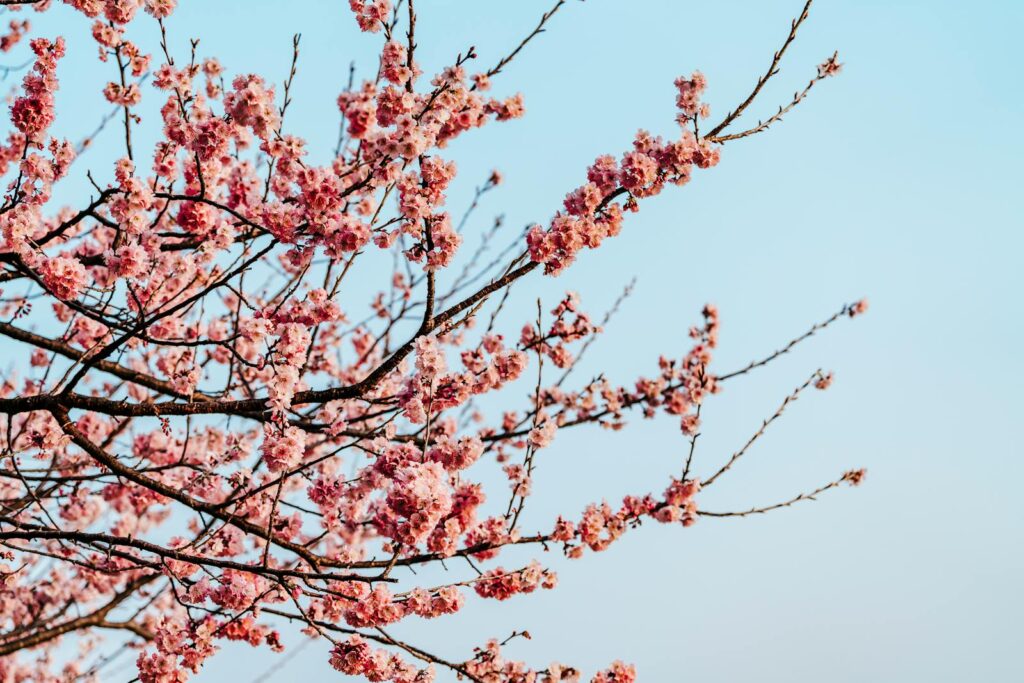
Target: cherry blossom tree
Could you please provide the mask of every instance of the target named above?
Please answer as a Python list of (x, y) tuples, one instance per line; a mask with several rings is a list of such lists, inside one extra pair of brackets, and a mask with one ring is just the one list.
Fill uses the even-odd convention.
[[(716, 121), (705, 101), (706, 77), (696, 71), (675, 81), (677, 131), (669, 140), (639, 131), (631, 147), (597, 157), (559, 207), (535, 207), (541, 221), (510, 237), (496, 224), (476, 251), (462, 249), (473, 206), (454, 219), (445, 204), (457, 167), (444, 157), (447, 143), (478, 127), (524, 116), (524, 99), (501, 82), (504, 69), (568, 7), (558, 0), (506, 57), (489, 67), (468, 47), (437, 74), (424, 74), (416, 62), (417, 1), (349, 0), (351, 13), (368, 40), (380, 41), (379, 62), (336, 97), (342, 123), (336, 149), (314, 151), (286, 125), (292, 82), (300, 66), (298, 37), (288, 78), (278, 85), (257, 74), (231, 72), (192, 43), (189, 61), (173, 59), (175, 0), (63, 0), (91, 25), (112, 111), (100, 125), (120, 131), (116, 165), (87, 175), (95, 191), (77, 206), (52, 206), (53, 184), (80, 169), (75, 160), (88, 146), (52, 136), (65, 39), (31, 35), (31, 11), (46, 12), (54, 0), (0, 0), (11, 20), (0, 42), (2, 52), (32, 51), (10, 105), (10, 131), (0, 148), (0, 171), (7, 180), (0, 215), (0, 326), (8, 368), (0, 389), (0, 681), (100, 681), (109, 662), (121, 655), (134, 660), (142, 683), (187, 681), (227, 640), (280, 650), (282, 623), (330, 643), (330, 665), (340, 673), (399, 683), (457, 677), (473, 681), (634, 681), (635, 668), (619, 661), (586, 675), (567, 663), (534, 665), (506, 658), (501, 640), (453, 645), (441, 654), (391, 635), (391, 625), (406, 619), (433, 619), (460, 611), (467, 599), (501, 600), (557, 585), (544, 557), (588, 558), (645, 521), (686, 528), (705, 518), (762, 514), (862, 480), (863, 469), (774, 505), (734, 511), (703, 510), (699, 493), (725, 476), (802, 391), (829, 386), (833, 376), (818, 370), (787, 395), (776, 413), (727, 460), (700, 466), (695, 456), (703, 402), (834, 322), (866, 311), (865, 301), (849, 304), (779, 350), (734, 371), (712, 369), (720, 316), (713, 304), (703, 308), (685, 352), (652, 359), (648, 376), (616, 379), (614, 366), (591, 381), (577, 381), (573, 369), (613, 315), (592, 316), (575, 293), (559, 293), (557, 276), (589, 249), (608, 248), (643, 201), (716, 166), (726, 145), (768, 130), (841, 66), (833, 54), (791, 100), (751, 127), (740, 126), (809, 15), (808, 0), (748, 97)], [(677, 470), (617, 504), (596, 502), (542, 523), (524, 521), (536, 463), (561, 430), (622, 429), (630, 419), (666, 416), (679, 423), (682, 459)], [(340, 306), (353, 264), (376, 253), (387, 264), (373, 300)], [(507, 321), (506, 302), (515, 285), (529, 278), (544, 297), (530, 319)], [(136, 145), (141, 100), (158, 101), (162, 134), (151, 150)], [(163, 50), (149, 55), (125, 36), (128, 26), (158, 36)], [(446, 562), (445, 584), (430, 583), (414, 570)], [(511, 546), (535, 551), (527, 564), (501, 563)], [(503, 183), (497, 170), (475, 191), (477, 200)], [(500, 487), (480, 484), (487, 471), (500, 473)], [(485, 248), (506, 241), (496, 258)]]

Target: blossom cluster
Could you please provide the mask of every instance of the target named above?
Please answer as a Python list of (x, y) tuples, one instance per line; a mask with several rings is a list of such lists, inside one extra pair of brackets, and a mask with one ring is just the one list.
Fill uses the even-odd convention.
[[(706, 115), (708, 111), (699, 98), (707, 84), (702, 74), (696, 72), (689, 79), (677, 78), (679, 121), (682, 130), (679, 139), (666, 141), (643, 130), (637, 133), (631, 150), (618, 159), (610, 155), (601, 155), (587, 170), (587, 183), (569, 193), (564, 202), (564, 210), (554, 217), (546, 229), (536, 224), (528, 234), (529, 253), (533, 261), (544, 264), (546, 272), (556, 274), (568, 267), (583, 248), (598, 248), (606, 238), (620, 233), (624, 212), (638, 210), (638, 199), (654, 196), (661, 193), (666, 184), (683, 185), (689, 182), (694, 167), (705, 169), (718, 165), (720, 148), (706, 139), (700, 138), (686, 125), (699, 114)], [(625, 199), (621, 204), (615, 201), (623, 195)]]
[[(436, 654), (389, 633), (404, 620), (454, 618), (470, 600), (528, 601), (559, 583), (553, 564), (607, 549), (631, 529), (651, 520), (681, 529), (717, 512), (705, 510), (703, 493), (744, 451), (708, 478), (691, 469), (703, 403), (727, 381), (768, 361), (722, 376), (711, 369), (719, 334), (719, 310), (709, 304), (684, 345), (670, 347), (645, 376), (621, 377), (614, 366), (577, 381), (585, 352), (599, 338), (618, 304), (602, 319), (584, 310), (580, 295), (541, 290), (536, 312), (519, 317), (515, 296), (530, 273), (557, 273), (619, 231), (642, 201), (718, 163), (723, 137), (707, 129), (706, 79), (698, 72), (675, 80), (677, 133), (665, 139), (640, 130), (624, 155), (600, 155), (551, 220), (488, 254), (506, 236), (500, 219), (481, 237), (473, 232), (483, 196), (504, 184), (500, 170), (490, 171), (467, 210), (452, 207), (459, 178), (451, 143), (482, 126), (524, 116), (524, 96), (502, 89), (506, 68), (565, 3), (558, 1), (531, 34), (491, 68), (478, 68), (472, 47), (430, 74), (417, 61), (415, 3), (349, 0), (355, 27), (380, 45), (379, 59), (336, 96), (338, 142), (324, 151), (296, 134), (290, 109), (295, 75), (303, 69), (298, 36), (287, 80), (235, 69), (182, 39), (176, 0), (45, 0), (32, 8), (77, 13), (98, 71), (94, 100), (105, 112), (96, 133), (75, 146), (64, 138), (55, 98), (66, 62), (64, 38), (32, 37), (33, 21), (15, 19), (0, 37), (0, 53), (26, 52), (25, 73), (10, 99), (9, 131), (0, 146), (0, 174), (6, 178), (0, 209), (0, 334), (11, 344), (10, 369), (0, 374), (0, 413), (5, 418), (0, 484), (0, 681), (105, 680), (113, 652), (132, 651), (140, 683), (185, 683), (230, 641), (279, 652), (287, 624), (331, 643), (329, 666), (373, 682), (426, 683), (442, 673), (488, 683), (633, 682), (635, 667), (618, 661), (591, 676), (560, 662), (540, 668), (507, 657), (496, 639), (455, 654)], [(586, 504), (553, 519), (541, 515), (532, 498), (549, 449), (565, 430), (592, 426), (618, 432), (633, 417), (670, 420), (689, 456), (661, 480), (613, 505), (597, 490)], [(56, 185), (74, 172), (91, 195), (74, 206), (55, 206)], [(111, 146), (110, 164), (80, 161), (99, 142)], [(866, 473), (855, 469), (799, 501), (841, 484), (860, 485)], [(862, 299), (811, 331), (868, 310)], [(804, 386), (826, 389), (835, 377), (819, 371)], [(836, 74), (841, 66), (834, 56), (819, 67), (819, 79)], [(511, 555), (553, 549), (550, 563)], [(368, 303), (352, 294), (370, 289)]]

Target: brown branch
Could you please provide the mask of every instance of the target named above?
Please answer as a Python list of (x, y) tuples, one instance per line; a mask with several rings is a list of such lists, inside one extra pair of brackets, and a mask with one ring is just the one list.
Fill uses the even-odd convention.
[[(197, 555), (138, 539), (107, 534), (59, 530), (41, 526), (16, 522), (6, 516), (0, 520), (16, 524), (21, 530), (0, 531), (0, 540), (22, 539), (26, 540), (47, 539), (64, 540), (83, 543), (105, 551), (107, 546), (131, 547), (166, 558), (198, 565), (235, 570), (257, 575), (331, 581), (394, 582), (391, 578), (380, 579), (354, 574), (341, 574), (272, 567), (262, 564), (257, 565)], [(141, 563), (150, 568), (161, 569), (162, 565), (122, 552), (121, 557)]]
[[(135, 417), (228, 414), (249, 417), (260, 415), (268, 409), (268, 399), (264, 398), (186, 403), (173, 402), (133, 403), (74, 393), (66, 393), (57, 398), (46, 395), (27, 396), (0, 400), (0, 413), (13, 414), (62, 406), (67, 409), (81, 409), (113, 416)], [(423, 332), (416, 334), (360, 382), (348, 386), (298, 392), (293, 399), (293, 405), (317, 404), (335, 400), (366, 396), (412, 352), (415, 341)], [(509, 272), (460, 302), (434, 317), (431, 329), (444, 325), (475, 304), (534, 270), (540, 264), (532, 261)]]
[(800, 15), (792, 21), (790, 31), (781, 48), (774, 54), (773, 59), (767, 71), (758, 80), (753, 90), (744, 101), (707, 134), (707, 138), (713, 138), (719, 134), (741, 115), (754, 100), (768, 81), (778, 72), (778, 66), (785, 52), (795, 39), (800, 25), (807, 19), (813, 0), (807, 0)]
[[(215, 399), (203, 393), (183, 394), (174, 389), (170, 383), (123, 366), (112, 361), (102, 360), (95, 364), (95, 368), (130, 382), (174, 397), (199, 401), (210, 401)], [(75, 361), (81, 361), (90, 355), (63, 343), (16, 327), (8, 323), (0, 322), (0, 334), (12, 339), (55, 353)]]
[[(488, 78), (495, 76), (506, 66), (537, 36), (545, 30), (545, 26), (550, 19), (556, 14), (561, 7), (565, 4), (566, 0), (557, 0), (552, 8), (543, 14), (539, 22), (530, 34), (529, 34), (515, 47), (513, 51), (501, 59), (496, 65), (485, 73)], [(472, 89), (477, 89), (475, 84)]]
[(716, 381), (721, 382), (747, 373), (757, 368), (761, 367), (790, 352), (796, 345), (828, 327), (844, 315), (849, 316), (854, 304), (846, 304), (840, 310), (824, 321), (815, 324), (806, 332), (800, 336), (795, 338), (765, 358), (752, 362), (743, 368), (716, 377)]
[(261, 538), (295, 554), (304, 560), (315, 569), (326, 562), (302, 546), (286, 541), (266, 532), (262, 527), (246, 520), (220, 510), (216, 505), (192, 498), (179, 489), (146, 476), (122, 463), (116, 458), (94, 444), (80, 431), (71, 419), (65, 407), (58, 405), (49, 409), (64, 433), (71, 437), (73, 443), (95, 460), (115, 473), (132, 482), (156, 492), (165, 497), (179, 502), (199, 512), (208, 514), (245, 532)]
[(802, 493), (786, 501), (763, 507), (756, 507), (745, 511), (725, 512), (716, 512), (699, 510), (698, 514), (702, 516), (721, 518), (732, 517), (744, 517), (757, 514), (763, 514), (775, 510), (791, 506), (799, 502), (806, 500), (816, 500), (818, 495), (837, 487), (846, 480), (846, 474), (843, 477), (820, 487), (808, 493)]
[(732, 467), (735, 462), (746, 453), (755, 442), (766, 432), (767, 428), (781, 416), (789, 404), (797, 400), (800, 394), (814, 382), (822, 377), (821, 371), (817, 369), (806, 381), (787, 396), (773, 415), (762, 423), (761, 427), (755, 432), (741, 449), (733, 454), (727, 462), (711, 477), (703, 481), (702, 488), (707, 488)]
[[(149, 574), (129, 582), (123, 591), (119, 593), (110, 601), (106, 605), (87, 615), (70, 620), (53, 627), (45, 629), (17, 639), (5, 642), (0, 641), (0, 656), (8, 656), (20, 650), (37, 646), (74, 631), (103, 625), (107, 628), (115, 627), (113, 623), (106, 620), (106, 616), (118, 606), (132, 596), (137, 590), (160, 576), (159, 574)], [(117, 628), (125, 628), (124, 624), (119, 624)]]
[(757, 125), (741, 132), (727, 135), (713, 135), (706, 137), (709, 141), (721, 144), (726, 142), (743, 138), (762, 132), (768, 129), (774, 124), (782, 120), (784, 116), (804, 100), (816, 84), (829, 76), (819, 70), (818, 74), (812, 78), (803, 90), (795, 93), (791, 101), (785, 105), (780, 107), (776, 113), (764, 121), (759, 121)]

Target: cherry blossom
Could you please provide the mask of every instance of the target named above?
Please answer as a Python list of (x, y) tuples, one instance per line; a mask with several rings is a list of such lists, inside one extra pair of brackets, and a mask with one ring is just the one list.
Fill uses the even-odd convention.
[[(21, 83), (11, 92), (8, 133), (0, 145), (0, 173), (7, 179), (0, 209), (0, 332), (8, 341), (8, 368), (0, 380), (0, 408), (5, 426), (0, 468), (0, 681), (104, 680), (112, 652), (130, 652), (141, 683), (185, 683), (231, 642), (279, 652), (296, 632), (325, 643), (325, 666), (366, 680), (423, 683), (448, 675), (482, 683), (633, 682), (644, 668), (609, 658), (595, 674), (558, 661), (539, 666), (509, 658), (500, 639), (455, 644), (437, 653), (396, 635), (406, 619), (444, 626), (474, 600), (539, 604), (538, 592), (557, 589), (556, 565), (606, 550), (643, 523), (664, 525), (668, 535), (713, 518), (761, 514), (865, 481), (861, 468), (779, 503), (722, 512), (707, 497), (805, 389), (831, 387), (834, 375), (815, 370), (731, 457), (715, 459), (698, 448), (704, 403), (834, 322), (866, 313), (866, 299), (848, 305), (777, 351), (730, 372), (718, 369), (720, 314), (714, 304), (682, 316), (697, 323), (631, 376), (618, 367), (586, 368), (587, 350), (600, 341), (630, 289), (602, 315), (600, 293), (562, 292), (551, 278), (619, 234), (647, 200), (716, 166), (725, 146), (771, 127), (811, 89), (753, 128), (738, 130), (737, 120), (775, 74), (782, 50), (750, 96), (710, 126), (709, 82), (698, 70), (665, 85), (666, 136), (639, 130), (624, 149), (605, 148), (555, 206), (527, 208), (538, 222), (513, 235), (500, 219), (482, 235), (475, 226), (483, 199), (506, 189), (501, 169), (485, 170), (469, 208), (459, 204), (458, 138), (526, 115), (528, 99), (507, 81), (506, 67), (572, 5), (559, 0), (524, 39), (490, 67), (469, 47), (430, 73), (417, 45), (417, 11), (441, 11), (410, 0), (349, 0), (353, 33), (379, 49), (379, 60), (354, 72), (351, 86), (332, 93), (337, 144), (322, 150), (301, 135), (290, 112), (294, 76), (303, 69), (298, 35), (285, 81), (216, 59), (178, 23), (177, 0), (64, 0), (62, 11), (77, 13), (95, 75), (92, 91), (105, 114), (98, 125), (120, 133), (71, 143), (54, 98), (66, 71), (64, 37), (32, 37), (33, 21), (14, 19), (0, 36), (0, 51), (25, 57)], [(563, 430), (621, 430), (640, 419), (668, 421), (674, 438), (644, 447), (672, 460), (663, 473), (619, 500), (597, 485), (582, 503), (542, 515), (543, 463), (568, 449)], [(68, 206), (54, 202), (69, 175), (89, 189)], [(820, 66), (810, 85), (841, 70), (835, 54)], [(102, 142), (114, 163), (80, 160)]]

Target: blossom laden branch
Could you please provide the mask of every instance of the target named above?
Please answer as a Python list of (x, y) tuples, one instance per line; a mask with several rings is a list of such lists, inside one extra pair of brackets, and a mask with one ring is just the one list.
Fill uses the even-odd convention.
[[(10, 347), (13, 367), (0, 381), (0, 578), (5, 597), (0, 672), (20, 680), (52, 680), (57, 650), (71, 638), (83, 646), (74, 671), (99, 677), (116, 654), (86, 659), (104, 631), (135, 652), (140, 683), (182, 683), (229, 639), (280, 651), (279, 619), (299, 624), (309, 636), (331, 643), (330, 665), (343, 673), (396, 683), (427, 683), (440, 668), (472, 681), (580, 681), (580, 670), (557, 662), (540, 669), (508, 658), (498, 638), (454, 654), (435, 654), (397, 636), (391, 625), (413, 618), (439, 619), (460, 611), (468, 598), (504, 601), (557, 586), (557, 573), (535, 560), (506, 569), (496, 562), (514, 548), (537, 554), (554, 549), (574, 560), (606, 549), (643, 522), (689, 527), (703, 517), (751, 516), (811, 499), (841, 483), (859, 484), (863, 470), (780, 504), (734, 512), (704, 512), (700, 492), (728, 471), (803, 389), (831, 385), (833, 375), (818, 372), (790, 397), (747, 444), (705, 481), (696, 477), (703, 404), (731, 380), (766, 365), (841, 317), (863, 313), (866, 302), (851, 305), (770, 355), (732, 373), (715, 374), (720, 312), (708, 304), (683, 349), (678, 343), (643, 376), (622, 380), (614, 366), (576, 383), (581, 362), (632, 290), (632, 283), (602, 318), (592, 318), (575, 292), (537, 305), (537, 318), (517, 328), (507, 304), (528, 278), (561, 274), (589, 249), (607, 248), (644, 201), (717, 165), (723, 143), (767, 129), (841, 66), (834, 55), (790, 105), (746, 132), (725, 132), (756, 98), (807, 17), (808, 2), (755, 91), (707, 135), (707, 80), (699, 71), (675, 80), (676, 134), (665, 140), (640, 130), (622, 155), (600, 155), (550, 218), (507, 237), (498, 218), (471, 255), (461, 248), (482, 195), (500, 190), (502, 173), (493, 170), (459, 221), (446, 208), (457, 165), (444, 157), (450, 143), (478, 128), (525, 115), (522, 95), (491, 94), (498, 78), (567, 3), (557, 0), (513, 50), (486, 71), (471, 73), (477, 50), (467, 49), (429, 76), (417, 62), (419, 5), (412, 0), (349, 0), (357, 27), (384, 36), (377, 73), (358, 84), (354, 68), (336, 103), (344, 123), (326, 162), (285, 124), (298, 72), (300, 37), (295, 35), (283, 85), (247, 71), (231, 72), (191, 39), (186, 60), (173, 59), (175, 0), (66, 0), (93, 23), (103, 98), (123, 127), (120, 158), (111, 168), (85, 173), (95, 192), (75, 207), (54, 205), (54, 184), (78, 171), (78, 148), (60, 137), (55, 99), (65, 47), (62, 37), (30, 39), (31, 67), (11, 101), (11, 135), (0, 147), (0, 174), (9, 178), (0, 210), (0, 330)], [(683, 445), (665, 480), (615, 506), (603, 501), (546, 521), (529, 501), (548, 448), (569, 428), (624, 429), (633, 417), (674, 420)], [(160, 37), (160, 52), (151, 56), (127, 37), (140, 18)], [(617, 661), (591, 678), (592, 683), (635, 681), (634, 667)], [(141, 134), (150, 123), (136, 113), (151, 97), (159, 107), (159, 135)], [(32, 28), (19, 21), (0, 40), (0, 51), (14, 50)], [(377, 292), (368, 303), (352, 302), (354, 271)], [(451, 571), (440, 586), (426, 583), (415, 570), (435, 565)], [(483, 485), (489, 468), (507, 482), (508, 490)], [(497, 243), (507, 244), (485, 264), (484, 253)], [(535, 280), (544, 296), (553, 280)]]

